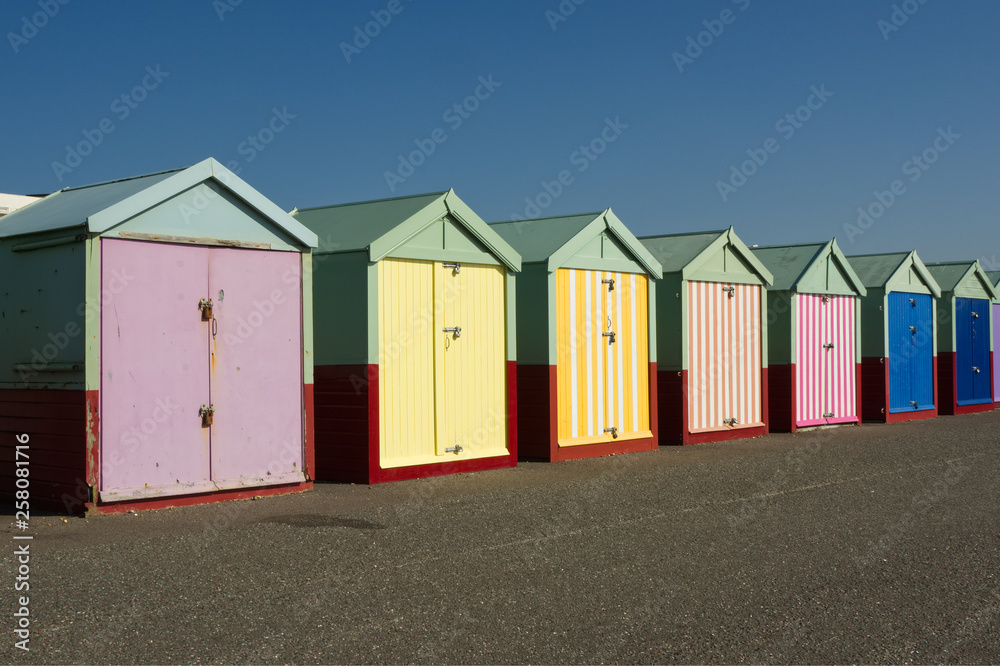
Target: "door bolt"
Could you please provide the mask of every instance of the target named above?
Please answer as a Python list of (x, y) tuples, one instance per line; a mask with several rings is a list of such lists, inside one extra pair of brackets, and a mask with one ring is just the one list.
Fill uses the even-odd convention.
[(452, 447), (448, 447), (444, 450), (448, 453), (453, 453), (457, 455), (463, 451), (463, 447), (458, 444)]
[(603, 429), (606, 434), (610, 432), (614, 440), (618, 438), (618, 434), (617, 427), (611, 427)]

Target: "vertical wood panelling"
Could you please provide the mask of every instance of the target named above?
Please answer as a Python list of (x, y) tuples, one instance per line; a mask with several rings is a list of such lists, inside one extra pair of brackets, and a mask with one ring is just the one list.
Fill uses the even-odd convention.
[[(559, 269), (557, 273), (557, 365), (558, 439), (561, 446), (602, 442), (616, 439), (604, 428), (616, 427), (619, 438), (649, 436), (649, 385), (648, 286), (644, 275), (576, 269)], [(614, 290), (610, 290), (605, 280), (614, 280)], [(615, 333), (615, 343), (604, 333)]]
[(855, 298), (848, 296), (828, 296), (812, 294), (798, 294), (796, 331), (798, 336), (796, 356), (797, 389), (796, 425), (801, 426), (856, 420), (856, 379)]
[[(689, 319), (689, 404), (688, 408), (689, 430), (695, 432), (728, 429), (734, 427), (725, 423), (726, 419), (736, 419), (736, 427), (761, 425), (760, 287), (753, 285), (728, 285), (720, 283), (692, 281), (688, 283)], [(732, 297), (724, 288), (732, 288)]]
[(434, 265), (429, 262), (394, 259), (385, 259), (379, 263), (379, 428), (382, 463), (435, 454), (435, 413), (434, 292)]

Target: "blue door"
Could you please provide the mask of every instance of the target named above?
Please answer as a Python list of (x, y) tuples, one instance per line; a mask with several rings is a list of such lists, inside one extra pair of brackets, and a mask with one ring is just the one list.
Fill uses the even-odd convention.
[(894, 292), (888, 295), (889, 379), (889, 412), (894, 413), (920, 411), (934, 408), (933, 328), (933, 304), (930, 295)]
[(988, 403), (992, 401), (990, 383), (990, 356), (989, 301), (982, 299), (955, 298), (956, 359), (957, 381), (957, 404), (961, 406)]

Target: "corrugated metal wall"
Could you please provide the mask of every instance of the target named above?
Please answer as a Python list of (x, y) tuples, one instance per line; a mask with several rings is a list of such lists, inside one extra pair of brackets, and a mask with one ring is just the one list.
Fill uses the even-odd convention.
[[(713, 282), (690, 281), (688, 285), (689, 395), (689, 431), (694, 432), (762, 425), (761, 402), (761, 287), (752, 285), (730, 285)], [(725, 421), (734, 419), (735, 423)]]
[(958, 405), (982, 404), (991, 401), (991, 395), (989, 321), (991, 304), (985, 299), (955, 298), (955, 305), (957, 392)]
[[(637, 274), (574, 269), (558, 269), (557, 274), (557, 367), (558, 439), (561, 446), (587, 444), (614, 440), (607, 428), (616, 428), (619, 438), (650, 436), (648, 371), (649, 357), (647, 276)], [(614, 280), (614, 290), (610, 289), (607, 280)]]
[(857, 419), (855, 297), (811, 294), (798, 294), (796, 332), (797, 345), (796, 360), (797, 389), (796, 402), (797, 407), (796, 426), (804, 426), (853, 421)]
[[(505, 277), (503, 267), (463, 264), (458, 272), (437, 262), (388, 258), (379, 262), (379, 423), (382, 468), (490, 455), (501, 455), (507, 453)], [(442, 331), (443, 327), (462, 327), (459, 336)], [(459, 455), (445, 450), (458, 444), (463, 448)]]
[(900, 292), (891, 292), (887, 298), (888, 303), (887, 324), (888, 331), (889, 397), (889, 412), (896, 413), (925, 410), (934, 408), (933, 337), (933, 304), (931, 295)]

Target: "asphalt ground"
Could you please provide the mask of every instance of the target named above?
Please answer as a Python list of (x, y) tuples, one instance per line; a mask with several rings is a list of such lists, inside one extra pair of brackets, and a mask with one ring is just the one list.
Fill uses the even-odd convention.
[[(868, 425), (555, 464), (527, 463), (519, 468), (370, 487), (326, 484), (302, 495), (86, 519), (32, 516), (29, 653), (15, 649), (13, 631), (3, 631), (8, 663), (1000, 663), (1000, 412), (885, 426)], [(14, 528), (7, 528), (8, 554), (2, 558), (8, 609), (15, 609)]]

